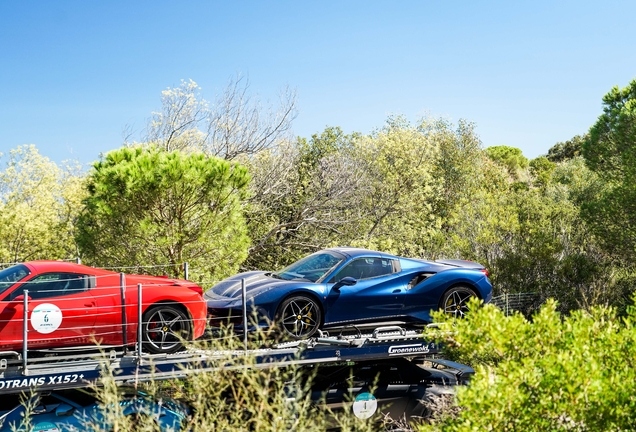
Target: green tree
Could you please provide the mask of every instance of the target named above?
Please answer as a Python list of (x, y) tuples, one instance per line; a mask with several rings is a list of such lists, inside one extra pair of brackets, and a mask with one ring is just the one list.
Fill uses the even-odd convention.
[(566, 161), (581, 155), (583, 142), (590, 137), (586, 134), (584, 135), (577, 135), (570, 139), (564, 142), (558, 142), (548, 150), (547, 159), (555, 163)]
[(370, 192), (359, 202), (367, 220), (363, 236), (355, 241), (355, 245), (407, 255), (421, 256), (429, 243), (433, 233), (440, 227), (441, 223), (434, 210), (443, 185), (434, 178), (434, 164), (439, 152), (438, 143), (402, 117), (389, 118), (384, 128), (371, 135), (362, 137), (353, 144), (357, 163), (365, 171)]
[(332, 127), (328, 126), (319, 134), (313, 134), (309, 140), (299, 137), (297, 141), (297, 145), (299, 154), (299, 169), (304, 172), (308, 173), (318, 168), (321, 160), (327, 157), (352, 150), (353, 142), (361, 136), (357, 133), (347, 134), (339, 127)]
[(529, 163), (527, 158), (523, 155), (521, 150), (517, 148), (503, 145), (499, 146), (493, 146), (486, 148), (486, 154), (494, 161), (506, 167), (513, 178), (518, 179), (523, 171), (527, 168)]
[(466, 193), (444, 223), (447, 228), (439, 232), (437, 240), (438, 249), (433, 255), (469, 259), (480, 262), (489, 268), (496, 295), (503, 293), (532, 292), (539, 294), (539, 299), (535, 305), (528, 305), (531, 310), (548, 297), (558, 298), (561, 311), (610, 304), (623, 308), (629, 295), (627, 291), (629, 272), (617, 267), (601, 250), (589, 227), (580, 216), (579, 206), (585, 202), (597, 179), (579, 157), (555, 164), (543, 157), (530, 161), (530, 169), (526, 171), (527, 181), (517, 181), (507, 174), (507, 168), (486, 158), (473, 160), (472, 186), (466, 188)]
[(10, 151), (6, 160), (6, 166), (0, 173), (0, 261), (5, 262), (13, 262), (37, 259), (67, 259), (77, 257), (77, 250), (74, 240), (74, 225), (78, 211), (76, 204), (82, 198), (82, 183), (81, 170), (76, 166), (59, 167), (53, 162), (40, 154), (34, 145), (24, 145)]
[(435, 211), (440, 217), (447, 220), (446, 224), (448, 225), (453, 213), (464, 198), (470, 197), (479, 186), (480, 173), (482, 169), (483, 153), (481, 142), (475, 132), (475, 124), (460, 119), (456, 126), (442, 119), (423, 120), (419, 126), (419, 130), (433, 142), (439, 150), (433, 162), (433, 176), (441, 182), (441, 194), (436, 206)]
[(435, 239), (434, 257), (451, 257), (475, 260), (487, 266), (496, 280), (497, 273), (497, 263), (506, 256), (510, 242), (519, 230), (519, 223), (507, 170), (486, 157), (483, 150), (480, 155), (472, 159), (473, 170), (470, 187), (461, 190), (457, 203), (451, 210), (445, 223), (446, 229), (439, 232)]
[[(601, 307), (586, 312), (577, 311), (566, 317), (559, 315), (554, 301), (549, 301), (530, 321), (518, 314), (507, 317), (498, 309), (490, 304), (480, 309), (475, 302), (467, 319), (442, 324), (442, 330), (451, 330), (442, 338), (447, 349), (447, 354), (455, 359), (472, 365), (476, 371), (470, 385), (458, 389), (457, 403), (461, 408), (458, 417), (442, 420), (436, 425), (423, 427), (419, 430), (460, 431), (488, 430), (497, 431), (585, 431), (634, 430), (636, 423), (633, 413), (636, 408), (636, 401), (633, 396), (636, 391), (636, 310), (632, 307), (624, 320), (618, 319), (614, 309)], [(437, 319), (448, 320), (438, 314)]]
[(529, 162), (530, 173), (532, 174), (535, 180), (535, 184), (540, 187), (546, 187), (550, 183), (551, 177), (556, 165), (545, 156), (541, 156), (534, 159)]
[(180, 271), (179, 264), (188, 261), (196, 275), (220, 279), (237, 270), (239, 264), (245, 259), (249, 242), (241, 210), (241, 202), (245, 198), (249, 177), (244, 167), (216, 158), (197, 153), (185, 154), (178, 151), (168, 152), (157, 149), (124, 148), (107, 153), (94, 167), (88, 178), (88, 196), (84, 202), (84, 208), (78, 223), (78, 243), (86, 262), (98, 265), (119, 266), (167, 264), (172, 266), (171, 270), (176, 276)]
[(585, 218), (591, 223), (599, 237), (604, 240), (607, 250), (631, 260), (636, 254), (636, 79), (626, 87), (622, 89), (615, 87), (603, 97), (603, 112), (589, 132), (589, 138), (583, 142), (583, 155), (587, 164), (603, 181), (603, 187), (596, 191), (596, 196), (590, 196), (590, 200), (582, 205), (582, 211)]
[(505, 212), (514, 222), (504, 235), (505, 241), (498, 244), (499, 252), (494, 260), (488, 262), (493, 273), (492, 279), (497, 292), (536, 292), (544, 300), (549, 297), (558, 298), (560, 310), (566, 311), (598, 305), (614, 305), (624, 307), (625, 299), (625, 289), (615, 265), (603, 251), (589, 226), (580, 214), (580, 205), (587, 200), (590, 191), (596, 183), (596, 177), (584, 164), (580, 157), (568, 160), (555, 165), (544, 157), (532, 160), (526, 187), (518, 187), (521, 183), (509, 183), (502, 201), (506, 207), (500, 205), (499, 212)]
[(294, 142), (279, 143), (276, 149), (265, 150), (245, 161), (252, 175), (251, 194), (246, 211), (249, 229), (253, 242), (248, 259), (244, 265), (248, 268), (279, 268), (306, 254), (333, 244), (346, 244), (351, 239), (357, 237), (357, 227), (361, 220), (359, 204), (366, 192), (363, 172), (353, 159), (351, 151), (356, 135), (347, 135), (339, 128), (327, 127), (322, 133), (313, 135), (309, 140), (301, 138)]

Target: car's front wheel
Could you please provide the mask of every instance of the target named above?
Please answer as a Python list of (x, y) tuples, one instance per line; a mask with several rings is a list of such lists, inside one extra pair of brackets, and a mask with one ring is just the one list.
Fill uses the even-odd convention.
[(445, 292), (440, 302), (440, 307), (444, 312), (457, 318), (463, 318), (469, 310), (468, 303), (471, 298), (477, 297), (476, 293), (473, 289), (466, 286), (456, 286)]
[(320, 307), (316, 301), (310, 297), (301, 295), (288, 298), (282, 302), (279, 308), (277, 316), (277, 322), (284, 335), (296, 339), (301, 339), (310, 337), (316, 333), (320, 326), (322, 317)]
[(192, 331), (192, 323), (186, 314), (178, 307), (168, 304), (158, 304), (151, 307), (143, 314), (142, 325), (143, 348), (152, 353), (173, 353), (179, 350), (183, 347), (183, 341), (190, 339)]

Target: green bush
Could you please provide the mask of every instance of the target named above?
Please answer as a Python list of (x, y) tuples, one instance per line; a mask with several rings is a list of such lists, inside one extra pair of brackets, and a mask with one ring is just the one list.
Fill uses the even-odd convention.
[[(162, 396), (168, 396), (191, 407), (191, 416), (182, 425), (183, 429), (193, 432), (226, 431), (255, 431), (259, 432), (278, 431), (324, 431), (331, 428), (341, 431), (368, 432), (382, 430), (383, 417), (379, 414), (368, 420), (355, 418), (352, 411), (353, 395), (349, 406), (343, 411), (334, 413), (327, 407), (312, 402), (310, 388), (314, 373), (309, 373), (298, 365), (280, 367), (257, 364), (255, 356), (240, 354), (244, 344), (230, 331), (222, 332), (213, 340), (197, 344), (197, 348), (204, 349), (214, 353), (216, 361), (201, 366), (219, 367), (211, 371), (201, 371), (196, 367), (183, 379), (156, 381), (141, 384), (143, 391), (159, 400)], [(107, 372), (101, 387), (95, 387), (107, 419), (105, 423), (112, 425), (117, 432), (156, 432), (160, 429), (152, 417), (133, 418), (124, 416), (117, 384)], [(271, 341), (271, 334), (257, 333), (249, 341), (249, 348), (262, 347)], [(104, 425), (87, 422), (84, 430), (102, 431)]]
[(618, 318), (613, 308), (597, 307), (588, 312), (576, 311), (564, 318), (556, 311), (557, 303), (550, 299), (530, 321), (518, 314), (507, 317), (496, 307), (489, 305), (479, 308), (473, 303), (474, 311), (466, 319), (443, 323), (442, 328), (452, 330), (443, 337), (448, 354), (456, 360), (470, 364), (477, 370), (470, 386), (458, 390), (457, 403), (462, 409), (457, 416), (437, 424), (425, 426), (421, 430), (466, 431), (470, 430), (523, 431), (583, 431), (634, 430), (636, 423), (636, 308), (629, 306), (626, 317)]

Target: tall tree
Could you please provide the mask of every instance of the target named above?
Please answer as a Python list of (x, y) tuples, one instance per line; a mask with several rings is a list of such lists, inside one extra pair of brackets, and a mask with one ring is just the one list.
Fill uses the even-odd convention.
[(167, 152), (159, 149), (123, 148), (108, 153), (103, 159), (96, 163), (88, 179), (89, 196), (84, 202), (85, 206), (78, 223), (79, 228), (78, 243), (86, 261), (98, 265), (121, 266), (166, 264), (171, 266), (172, 274), (180, 274), (180, 264), (187, 261), (191, 264), (195, 275), (219, 279), (237, 270), (238, 264), (245, 259), (249, 242), (241, 210), (241, 200), (245, 198), (249, 178), (245, 167), (199, 153)]
[(636, 80), (633, 80), (628, 86), (622, 89), (615, 87), (603, 97), (603, 112), (589, 132), (589, 138), (583, 142), (583, 155), (587, 164), (605, 183), (604, 187), (582, 207), (583, 213), (587, 220), (591, 222), (597, 233), (605, 242), (607, 249), (632, 258), (636, 255)]
[(547, 155), (547, 159), (554, 163), (561, 162), (574, 158), (581, 155), (582, 147), (584, 141), (589, 138), (587, 134), (583, 135), (577, 135), (570, 139), (564, 142), (557, 142), (554, 146), (550, 148)]
[(0, 171), (0, 262), (12, 262), (39, 259), (67, 259), (76, 257), (77, 253), (73, 237), (73, 227), (78, 211), (75, 205), (82, 197), (82, 180), (79, 167), (59, 167), (53, 162), (40, 154), (34, 145), (24, 145), (12, 150), (7, 156), (4, 170)]
[(528, 166), (529, 162), (520, 149), (509, 146), (501, 145), (499, 146), (494, 146), (486, 148), (486, 154), (494, 161), (507, 168), (509, 173), (514, 179), (518, 179), (522, 177), (522, 173)]
[(418, 128), (402, 117), (390, 117), (384, 127), (372, 134), (356, 140), (354, 149), (357, 163), (365, 171), (370, 192), (360, 200), (360, 206), (366, 214), (365, 230), (362, 236), (354, 241), (354, 245), (414, 256), (421, 256), (433, 232), (439, 228), (440, 221), (434, 210), (442, 185), (433, 175), (435, 160), (439, 152), (439, 146)]
[(327, 127), (322, 133), (313, 135), (309, 140), (301, 138), (294, 142), (280, 143), (277, 149), (263, 151), (246, 161), (253, 178), (247, 216), (253, 243), (248, 261), (244, 265), (249, 268), (277, 268), (305, 254), (330, 245), (347, 243), (357, 235), (363, 212), (358, 203), (368, 191), (364, 172), (354, 159), (351, 152), (356, 135), (347, 135), (339, 128)]
[(550, 182), (551, 176), (554, 171), (557, 165), (549, 159), (549, 158), (545, 156), (541, 156), (533, 159), (529, 162), (529, 169), (534, 178), (536, 186), (543, 187), (547, 186)]
[(440, 149), (434, 161), (434, 177), (442, 182), (441, 194), (436, 210), (440, 217), (450, 219), (462, 198), (470, 196), (479, 185), (478, 180), (482, 169), (483, 153), (480, 140), (475, 132), (475, 125), (467, 121), (460, 119), (456, 126), (443, 119), (429, 119), (421, 121), (418, 130), (432, 141)]

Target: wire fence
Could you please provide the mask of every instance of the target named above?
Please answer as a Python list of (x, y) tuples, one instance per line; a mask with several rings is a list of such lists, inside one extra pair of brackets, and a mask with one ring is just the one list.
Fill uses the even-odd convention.
[(506, 316), (509, 316), (516, 312), (520, 313), (527, 317), (531, 316), (536, 313), (547, 298), (539, 293), (505, 293), (503, 294), (492, 298), (491, 303), (492, 304), (500, 308)]

